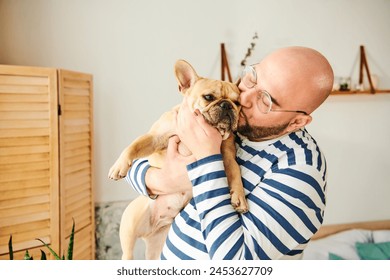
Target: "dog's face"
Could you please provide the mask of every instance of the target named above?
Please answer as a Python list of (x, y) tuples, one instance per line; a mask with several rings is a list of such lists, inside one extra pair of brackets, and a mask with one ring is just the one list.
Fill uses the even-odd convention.
[(187, 95), (190, 108), (194, 109), (199, 109), (209, 124), (210, 124), (218, 129), (224, 139), (228, 138), (231, 132), (237, 129), (238, 116), (240, 108), (238, 101), (239, 95), (240, 93), (237, 85), (228, 82), (203, 78), (198, 76), (192, 66), (183, 60), (179, 60), (175, 66), (175, 71), (179, 86), (180, 93)]

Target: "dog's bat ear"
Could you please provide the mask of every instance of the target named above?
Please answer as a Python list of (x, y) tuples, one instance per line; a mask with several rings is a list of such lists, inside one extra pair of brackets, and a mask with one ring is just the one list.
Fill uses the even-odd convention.
[(183, 93), (195, 83), (199, 78), (199, 77), (194, 69), (189, 63), (184, 60), (178, 60), (175, 64), (174, 71), (175, 69), (175, 75), (178, 82), (179, 90), (182, 94)]

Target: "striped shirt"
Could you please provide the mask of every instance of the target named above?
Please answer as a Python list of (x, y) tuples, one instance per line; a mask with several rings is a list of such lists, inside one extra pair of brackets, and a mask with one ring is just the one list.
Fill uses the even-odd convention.
[[(316, 142), (306, 130), (302, 129), (279, 138), (261, 142), (252, 142), (242, 137), (236, 137), (237, 159), (241, 169), (241, 174), (250, 211), (239, 215), (231, 205), (228, 185), (221, 154), (212, 155), (187, 166), (188, 174), (193, 186), (193, 197), (190, 202), (176, 217), (172, 225), (160, 259), (244, 259), (248, 260), (259, 259), (299, 259), (307, 243), (322, 224), (326, 198), (326, 161)], [(146, 195), (145, 176), (146, 171), (150, 166), (145, 158), (135, 161), (126, 178), (137, 192)]]

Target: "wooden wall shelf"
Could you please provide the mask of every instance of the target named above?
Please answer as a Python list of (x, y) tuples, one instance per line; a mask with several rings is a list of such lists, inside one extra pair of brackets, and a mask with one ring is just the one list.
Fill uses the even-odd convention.
[(363, 45), (361, 45), (360, 48), (360, 59), (359, 80), (359, 85), (363, 85), (363, 72), (365, 68), (370, 88), (369, 90), (359, 91), (361, 90), (355, 90), (337, 91), (333, 91), (332, 90), (331, 95), (344, 95), (365, 94), (388, 94), (390, 93), (390, 89), (375, 89), (371, 76), (368, 64), (367, 58), (365, 53), (365, 49)]
[(377, 89), (379, 90), (375, 90), (375, 93), (371, 93), (371, 91), (370, 90), (360, 91), (356, 90), (342, 91), (333, 91), (332, 90), (331, 95), (350, 95), (365, 94), (390, 94), (390, 89)]

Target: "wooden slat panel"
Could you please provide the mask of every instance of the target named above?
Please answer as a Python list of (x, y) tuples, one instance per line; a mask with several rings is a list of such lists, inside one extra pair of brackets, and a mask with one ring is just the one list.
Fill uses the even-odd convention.
[(0, 164), (6, 164), (7, 162), (11, 164), (14, 163), (32, 162), (36, 162), (45, 161), (50, 159), (50, 154), (29, 154), (27, 155), (18, 155), (6, 156), (2, 156), (0, 159)]
[(76, 225), (77, 223), (78, 227), (83, 227), (88, 226), (92, 224), (91, 211), (88, 211), (88, 209), (84, 210), (82, 211), (84, 212), (72, 213), (70, 214), (74, 214), (73, 216), (69, 215), (70, 218), (67, 219), (65, 225), (65, 232), (68, 232), (68, 234), (71, 230), (72, 225), (72, 221), (74, 218)]
[[(90, 112), (88, 111), (74, 111), (70, 113), (68, 111), (67, 119), (80, 119), (78, 118), (83, 119), (90, 118)], [(1, 111), (0, 113), (1, 115)]]
[(61, 197), (63, 201), (61, 215), (62, 236), (64, 237), (62, 241), (62, 248), (65, 249), (67, 245), (65, 237), (69, 236), (72, 224), (74, 218), (77, 232), (75, 239), (75, 259), (89, 259), (94, 258), (94, 217), (93, 168), (93, 157), (92, 153), (93, 149), (92, 137), (93, 133), (93, 115), (92, 108), (93, 100), (92, 75), (61, 70), (59, 72), (59, 95), (62, 113), (60, 117), (60, 147), (62, 156), (60, 161)]
[(34, 162), (25, 162), (27, 161), (19, 163), (4, 164), (0, 164), (0, 169), (1, 169), (5, 172), (18, 172), (23, 173), (28, 171), (45, 170), (45, 169), (49, 170), (50, 166), (48, 161)]
[[(31, 240), (22, 242), (18, 242), (13, 240), (13, 248), (14, 252), (19, 251), (25, 251), (26, 249), (30, 249), (29, 250), (36, 247), (41, 247), (42, 243), (39, 241), (35, 239), (33, 240)], [(5, 254), (9, 252), (8, 247), (9, 246), (1, 245), (0, 248), (0, 254)], [(49, 236), (43, 236), (39, 238), (48, 244), (51, 244), (51, 240)]]
[[(55, 258), (51, 255), (51, 254), (46, 247), (42, 246), (38, 247), (28, 249), (29, 255), (33, 257), (34, 260), (40, 260), (41, 256), (41, 250), (45, 252), (48, 260), (53, 259)], [(14, 260), (23, 260), (26, 250), (22, 250), (20, 251), (14, 251)], [(6, 252), (8, 253), (0, 254), (0, 260), (9, 260), (9, 256), (8, 251)]]
[(49, 145), (49, 137), (20, 137), (16, 138), (0, 138), (0, 147), (9, 147), (20, 146), (39, 145)]
[(20, 137), (26, 137), (43, 136), (47, 136), (51, 134), (50, 128), (26, 128), (24, 129), (0, 129), (0, 138)]
[(88, 132), (84, 132), (86, 133), (70, 134), (66, 136), (65, 143), (69, 143), (71, 142), (83, 140), (87, 140), (90, 141), (90, 133)]
[(0, 235), (0, 249), (5, 246), (3, 242), (12, 234), (14, 238), (14, 248), (21, 251), (25, 248), (42, 247), (34, 238), (41, 237), (52, 243), (53, 250), (58, 250), (60, 245), (59, 234), (59, 208), (58, 193), (59, 189), (58, 148), (58, 117), (57, 70), (47, 68), (0, 65)]
[(90, 104), (88, 103), (67, 103), (69, 104), (64, 104), (62, 108), (66, 110), (71, 112), (72, 111), (88, 111), (90, 107)]
[[(1, 232), (0, 233), (0, 237), (7, 237), (8, 240), (10, 235), (25, 234), (31, 232), (31, 229), (36, 229), (40, 230), (45, 229), (50, 229), (50, 220), (48, 219), (49, 220), (44, 220), (33, 222), (16, 225), (5, 227), (3, 227)], [(3, 244), (5, 243), (0, 243)]]
[(0, 103), (3, 102), (31, 102), (44, 103), (48, 103), (49, 101), (49, 96), (48, 98), (47, 94), (38, 94), (34, 95), (24, 94), (0, 94)]
[(3, 227), (15, 225), (25, 223), (43, 220), (49, 219), (50, 218), (50, 214), (48, 211), (44, 211), (44, 212), (35, 213), (27, 215), (23, 215), (15, 217), (12, 217), (2, 218), (0, 222), (0, 227)]
[[(65, 153), (67, 154), (63, 154), (63, 159), (68, 159), (76, 156), (80, 156), (82, 155), (86, 156), (90, 155), (90, 150), (91, 150), (88, 145), (88, 147), (79, 148), (77, 149), (71, 150), (67, 152)], [(63, 148), (66, 149), (66, 146)]]
[(34, 146), (22, 146), (12, 147), (0, 148), (0, 156), (18, 155), (35, 154), (45, 154), (50, 152), (50, 146), (48, 145), (41, 145), (37, 146), (33, 145)]
[(50, 197), (49, 193), (44, 195), (31, 197), (25, 198), (12, 199), (4, 201), (0, 201), (0, 209), (11, 208), (15, 208), (28, 204), (34, 204), (50, 202)]
[(88, 89), (78, 88), (67, 88), (69, 89), (65, 89), (65, 93), (68, 95), (81, 96), (89, 96), (90, 93)]
[(4, 182), (0, 184), (0, 191), (18, 190), (19, 189), (32, 188), (44, 186), (49, 186), (50, 184), (50, 178), (46, 177), (42, 178), (41, 178), (30, 180), (25, 180), (25, 179), (17, 181), (18, 182), (12, 181)]
[(89, 104), (90, 100), (89, 96), (79, 96), (65, 95), (64, 100), (64, 102), (68, 104), (73, 103), (78, 103)]
[(49, 121), (48, 119), (46, 120), (0, 120), (0, 129), (5, 129), (14, 128), (18, 129), (22, 128), (29, 128), (33, 127), (38, 128), (48, 128), (49, 126)]
[[(91, 225), (81, 229), (76, 227), (76, 232), (74, 240), (74, 252), (73, 259), (78, 260), (95, 260), (94, 240), (92, 237), (94, 234), (94, 229)], [(68, 235), (65, 241), (66, 247), (69, 243), (69, 235)]]
[(72, 188), (76, 188), (83, 184), (86, 184), (91, 185), (92, 182), (90, 174), (85, 174), (84, 176), (80, 177), (72, 177), (67, 179), (66, 181), (66, 185), (67, 187), (65, 191)]
[(28, 171), (23, 174), (22, 174), (16, 170), (12, 172), (8, 172), (2, 171), (0, 175), (0, 183), (11, 182), (15, 182), (15, 186), (16, 185), (18, 181), (23, 180), (31, 179), (50, 178), (50, 170), (45, 170), (37, 171), (31, 172), (33, 171)]
[(49, 112), (47, 111), (27, 111), (23, 112), (19, 111), (20, 112), (11, 111), (8, 111), (4, 112), (0, 112), (0, 119), (3, 120), (27, 120), (36, 119), (34, 120), (48, 119), (49, 117)]
[(91, 158), (89, 154), (87, 155), (77, 155), (73, 157), (66, 158), (64, 161), (65, 166), (71, 166), (78, 163), (86, 161), (89, 162)]
[[(86, 191), (89, 190), (91, 181), (89, 177), (88, 176), (86, 180), (84, 179), (83, 181), (85, 182), (80, 182), (72, 186), (70, 186), (66, 189), (65, 193), (65, 197), (68, 198), (69, 198), (72, 196), (76, 196), (83, 192), (88, 194), (90, 194)], [(77, 200), (80, 202), (81, 202), (81, 200)]]
[(0, 78), (0, 84), (3, 85), (27, 85), (31, 86), (38, 85), (48, 85), (49, 83), (49, 78), (47, 77), (41, 76), (43, 77), (35, 76), (26, 76), (6, 75), (1, 75)]
[(64, 125), (68, 127), (73, 126), (79, 126), (88, 125), (90, 124), (90, 120), (88, 118), (84, 119), (79, 118), (77, 119), (69, 119), (64, 121)]
[(78, 133), (89, 132), (90, 130), (90, 125), (81, 125), (79, 126), (65, 126), (66, 130), (65, 134), (74, 134)]
[(73, 174), (76, 172), (78, 172), (83, 170), (86, 172), (82, 174), (88, 174), (90, 173), (86, 171), (89, 170), (90, 170), (91, 164), (89, 161), (83, 161), (85, 162), (78, 163), (72, 164), (74, 165), (69, 165), (67, 168), (66, 175)]
[[(48, 227), (44, 227), (46, 228), (34, 228), (34, 231), (19, 232), (12, 234), (13, 243), (20, 242), (24, 242), (36, 239), (44, 236), (48, 236), (50, 235), (50, 231)], [(10, 236), (11, 235), (7, 235), (7, 236), (0, 237), (0, 244), (8, 244)]]
[(311, 240), (315, 240), (327, 237), (327, 236), (351, 229), (355, 229), (376, 230), (390, 230), (390, 220), (380, 220), (376, 221), (366, 221), (351, 223), (337, 224), (327, 225), (323, 225), (312, 238)]
[(1, 85), (0, 83), (0, 94), (3, 93), (8, 93), (19, 94), (19, 93), (23, 94), (27, 93), (32, 94), (43, 94), (48, 92), (48, 87), (44, 85), (40, 86), (42, 85), (33, 86), (35, 85)]
[(73, 72), (73, 77), (68, 77), (64, 76), (63, 83), (63, 88), (66, 90), (73, 89), (77, 89), (77, 91), (80, 91), (80, 89), (83, 89), (88, 91), (88, 96), (90, 96), (91, 82), (88, 77), (87, 79), (85, 78), (86, 76), (81, 73), (78, 74), (82, 74), (78, 76), (80, 77), (76, 77), (77, 73)]
[(50, 206), (49, 205), (48, 203), (40, 203), (42, 204), (27, 205), (19, 207), (18, 208), (16, 212), (15, 209), (1, 209), (0, 212), (0, 217), (14, 217), (16, 216), (29, 214), (39, 212), (48, 211)]
[[(2, 197), (0, 199), (1, 202), (3, 202), (3, 205), (6, 205), (6, 202), (10, 200), (36, 196), (41, 196), (49, 193), (49, 186), (45, 186), (43, 187), (37, 187), (33, 188), (29, 187), (29, 188), (13, 190), (1, 192)], [(20, 210), (16, 211), (19, 212), (19, 211)]]
[(49, 104), (45, 102), (39, 103), (29, 103), (26, 101), (24, 102), (7, 102), (7, 104), (0, 104), (0, 112), (12, 112), (16, 111), (19, 112), (23, 112), (27, 111), (28, 112), (45, 111), (49, 111)]

